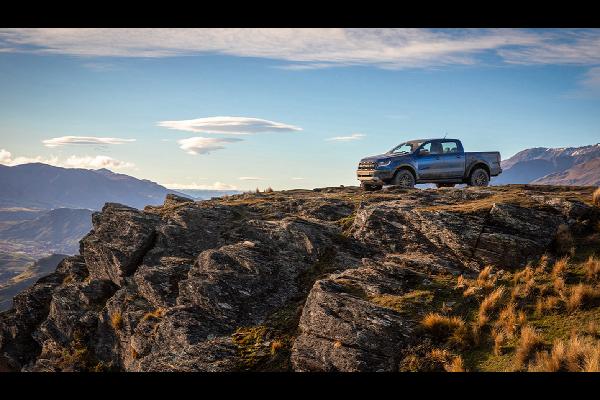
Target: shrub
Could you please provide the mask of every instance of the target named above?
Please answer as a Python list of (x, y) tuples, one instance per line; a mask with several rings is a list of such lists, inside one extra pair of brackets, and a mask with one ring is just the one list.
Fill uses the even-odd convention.
[(464, 321), (459, 317), (454, 316), (450, 317), (435, 313), (428, 313), (423, 319), (421, 323), (423, 327), (435, 337), (441, 339), (446, 339), (458, 329), (464, 326)]
[(597, 188), (593, 193), (592, 198), (593, 204), (597, 206), (600, 206), (600, 188)]
[(273, 191), (274, 190), (270, 187), (266, 188), (264, 192), (267, 193), (272, 193)]
[(560, 371), (571, 372), (600, 372), (600, 344), (592, 339), (573, 335), (568, 341), (556, 340), (550, 352), (546, 351), (538, 352), (533, 363), (529, 366), (529, 371), (542, 372), (556, 372)]
[(542, 341), (538, 333), (534, 329), (529, 326), (524, 326), (521, 331), (521, 335), (518, 342), (516, 352), (516, 363), (518, 368), (522, 367), (526, 361), (530, 358), (532, 352), (542, 345)]
[(600, 259), (595, 258), (594, 256), (590, 256), (586, 262), (584, 264), (584, 269), (588, 280), (595, 280), (598, 276), (600, 273)]
[(110, 321), (111, 325), (115, 330), (119, 330), (122, 328), (123, 320), (122, 315), (120, 311), (117, 311), (111, 315)]

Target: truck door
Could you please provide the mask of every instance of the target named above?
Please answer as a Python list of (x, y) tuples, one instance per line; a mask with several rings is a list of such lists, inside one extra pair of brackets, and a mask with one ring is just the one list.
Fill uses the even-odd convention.
[(436, 164), (439, 163), (439, 154), (432, 154), (432, 141), (425, 143), (421, 145), (416, 155), (417, 159), (417, 168), (419, 176), (419, 179), (425, 180), (436, 179), (438, 172), (435, 171), (440, 167)]
[(463, 177), (465, 165), (465, 158), (463, 149), (461, 144), (454, 140), (450, 140), (446, 141), (441, 141), (441, 152), (439, 161), (440, 163), (439, 176), (445, 178), (458, 178)]

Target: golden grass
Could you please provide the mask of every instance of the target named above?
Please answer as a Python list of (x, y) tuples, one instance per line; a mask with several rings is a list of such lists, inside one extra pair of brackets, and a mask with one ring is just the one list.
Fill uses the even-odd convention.
[(493, 333), (497, 336), (501, 334), (503, 338), (512, 338), (514, 335), (518, 326), (517, 315), (515, 308), (515, 304), (513, 302), (509, 302), (500, 312), (497, 320), (494, 324), (493, 329)]
[(569, 262), (569, 257), (562, 257), (562, 258), (556, 261), (553, 267), (552, 272), (552, 276), (555, 277), (563, 277), (567, 269)]
[(585, 273), (586, 273), (586, 278), (589, 280), (596, 280), (600, 274), (600, 259), (597, 258), (593, 256), (589, 256), (588, 260), (583, 264)]
[(490, 317), (489, 314), (494, 311), (502, 297), (504, 293), (504, 286), (501, 286), (494, 290), (494, 291), (484, 298), (480, 305), (478, 313), (478, 326), (484, 326), (488, 322)]
[(476, 282), (478, 286), (483, 287), (491, 287), (495, 283), (495, 279), (491, 279), (492, 270), (492, 266), (488, 265), (481, 270), (477, 278)]
[(571, 372), (600, 372), (600, 343), (589, 337), (581, 337), (573, 334), (570, 339), (566, 341), (562, 340), (556, 340), (553, 344), (551, 351), (542, 351), (537, 353), (534, 361), (529, 365), (529, 371), (538, 372), (556, 372), (560, 371)]
[(165, 310), (164, 309), (159, 307), (160, 308), (158, 308), (151, 312), (146, 313), (142, 318), (141, 321), (145, 321), (152, 318), (153, 319), (159, 319), (163, 317), (165, 312)]
[(528, 360), (534, 351), (543, 344), (542, 340), (540, 336), (531, 326), (526, 326), (521, 329), (521, 334), (518, 342), (515, 357), (516, 355), (516, 364), (517, 368), (521, 368)]
[(464, 327), (464, 321), (460, 317), (454, 316), (450, 317), (435, 313), (428, 313), (421, 322), (422, 326), (430, 333), (437, 338), (441, 339), (445, 339), (452, 335), (460, 328)]
[(537, 299), (535, 310), (535, 316), (541, 317), (545, 315), (549, 312), (553, 312), (558, 308), (559, 302), (559, 298), (555, 296), (548, 296), (546, 297), (541, 297)]
[(121, 329), (123, 324), (123, 320), (121, 312), (117, 311), (111, 315), (110, 322), (112, 327), (116, 330), (120, 330)]
[(571, 313), (578, 309), (583, 305), (588, 302), (596, 299), (600, 297), (600, 291), (597, 289), (587, 284), (580, 283), (580, 284), (570, 288), (570, 293), (567, 299), (566, 304), (567, 311)]
[(444, 369), (448, 372), (465, 372), (464, 364), (462, 358), (459, 354), (458, 356), (454, 357), (451, 362), (444, 365)]
[(273, 340), (270, 347), (271, 355), (274, 355), (278, 353), (284, 347), (284, 343), (280, 340)]
[(592, 197), (592, 201), (594, 205), (599, 206), (600, 206), (600, 188), (598, 188), (593, 192)]

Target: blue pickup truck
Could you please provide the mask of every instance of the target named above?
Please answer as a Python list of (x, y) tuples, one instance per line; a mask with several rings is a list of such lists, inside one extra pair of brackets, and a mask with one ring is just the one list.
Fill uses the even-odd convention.
[(363, 158), (359, 163), (357, 171), (357, 177), (363, 189), (369, 191), (379, 190), (384, 185), (394, 185), (411, 188), (418, 183), (433, 183), (440, 187), (452, 187), (456, 184), (465, 183), (471, 186), (487, 186), (491, 178), (498, 175), (502, 172), (499, 152), (465, 152), (460, 139), (425, 139), (409, 141), (401, 144), (384, 154)]

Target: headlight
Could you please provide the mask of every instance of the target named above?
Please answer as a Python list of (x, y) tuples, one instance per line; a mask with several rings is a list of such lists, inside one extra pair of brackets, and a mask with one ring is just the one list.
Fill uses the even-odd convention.
[(391, 164), (391, 160), (385, 160), (387, 161), (382, 161), (377, 163), (378, 168), (379, 167), (383, 167), (387, 166)]

